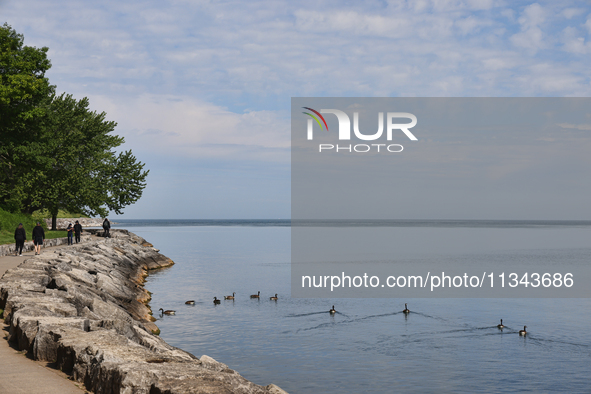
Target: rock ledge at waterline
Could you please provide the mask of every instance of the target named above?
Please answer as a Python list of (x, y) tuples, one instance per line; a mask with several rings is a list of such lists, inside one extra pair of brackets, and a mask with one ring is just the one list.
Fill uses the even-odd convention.
[(274, 385), (263, 387), (250, 382), (224, 364), (204, 355), (199, 359), (189, 353), (169, 345), (154, 333), (158, 328), (154, 325), (150, 310), (145, 304), (151, 297), (141, 284), (149, 270), (173, 265), (173, 261), (162, 255), (142, 238), (123, 230), (112, 231), (112, 238), (56, 249), (28, 259), (16, 268), (7, 271), (0, 281), (0, 309), (4, 309), (4, 320), (10, 327), (8, 340), (37, 360), (52, 362), (75, 380), (83, 383), (87, 389), (97, 394), (118, 393), (122, 394), (249, 393), (281, 394), (286, 392)]

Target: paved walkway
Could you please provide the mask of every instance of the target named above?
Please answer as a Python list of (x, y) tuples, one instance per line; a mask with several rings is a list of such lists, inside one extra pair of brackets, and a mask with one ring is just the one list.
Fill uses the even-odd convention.
[[(10, 346), (6, 338), (9, 326), (0, 321), (2, 339), (0, 339), (0, 394), (77, 394), (86, 393), (81, 384), (73, 382), (67, 379), (67, 375), (56, 369), (50, 368), (49, 363), (35, 361), (30, 359)], [(0, 277), (9, 269), (17, 266), (27, 258), (33, 256), (35, 252), (27, 252), (21, 257), (13, 256), (0, 256)], [(56, 247), (43, 249), (42, 253), (47, 250), (55, 249)]]

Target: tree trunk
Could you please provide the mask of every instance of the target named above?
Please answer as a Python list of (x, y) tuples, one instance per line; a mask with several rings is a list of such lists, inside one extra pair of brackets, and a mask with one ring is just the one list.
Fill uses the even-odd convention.
[(52, 226), (51, 230), (55, 231), (56, 230), (57, 218), (57, 214), (53, 215), (52, 213)]

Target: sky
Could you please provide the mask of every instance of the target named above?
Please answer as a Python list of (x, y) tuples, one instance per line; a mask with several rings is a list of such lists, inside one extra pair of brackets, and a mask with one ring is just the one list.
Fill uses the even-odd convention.
[[(123, 218), (290, 218), (290, 97), (591, 97), (591, 4), (586, 1), (506, 1), (484, 0), (383, 1), (159, 1), (0, 0), (0, 19), (25, 36), (25, 45), (48, 48), (53, 67), (46, 74), (59, 93), (66, 92), (77, 98), (89, 97), (92, 110), (107, 112), (107, 119), (118, 122), (116, 133), (126, 138), (125, 149), (130, 149), (151, 170), (142, 200), (124, 210)], [(472, 212), (470, 218), (494, 218), (495, 211)], [(520, 218), (545, 218), (543, 208)], [(447, 212), (425, 211), (424, 216), (445, 217)], [(575, 207), (563, 213), (566, 218), (578, 218)], [(446, 216), (461, 217), (461, 212), (454, 211)], [(588, 211), (581, 218), (591, 219)]]
[[(571, 220), (590, 218), (591, 170), (591, 98), (540, 97), (468, 98), (296, 98), (292, 106), (292, 219), (520, 219)], [(358, 127), (347, 127), (351, 135), (349, 141), (339, 137), (346, 125), (341, 126), (333, 113), (324, 114), (326, 127), (312, 127), (312, 139), (307, 134), (307, 121), (315, 122), (301, 111), (303, 107), (341, 110), (350, 117), (349, 122), (354, 124), (357, 117)], [(417, 123), (407, 130), (418, 140), (411, 140), (399, 129), (392, 129), (388, 138), (386, 114), (400, 110), (416, 117)], [(355, 134), (361, 132), (365, 139), (358, 139)], [(400, 119), (400, 123), (409, 124), (407, 119)]]

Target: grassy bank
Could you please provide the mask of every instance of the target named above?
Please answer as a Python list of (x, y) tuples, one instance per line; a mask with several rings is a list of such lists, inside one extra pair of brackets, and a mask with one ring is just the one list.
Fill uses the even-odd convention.
[[(81, 213), (71, 212), (66, 211), (59, 209), (61, 210), (58, 210), (57, 218), (88, 218), (88, 216)], [(51, 215), (48, 210), (44, 209), (45, 210), (38, 210), (33, 212), (32, 215), (33, 219), (38, 219), (51, 218)]]
[(14, 243), (14, 233), (19, 223), (22, 223), (27, 235), (27, 240), (31, 240), (31, 233), (38, 219), (45, 231), (46, 238), (48, 239), (66, 237), (68, 232), (64, 231), (48, 231), (47, 227), (44, 221), (39, 219), (34, 218), (30, 215), (18, 213), (11, 213), (0, 209), (0, 244)]

